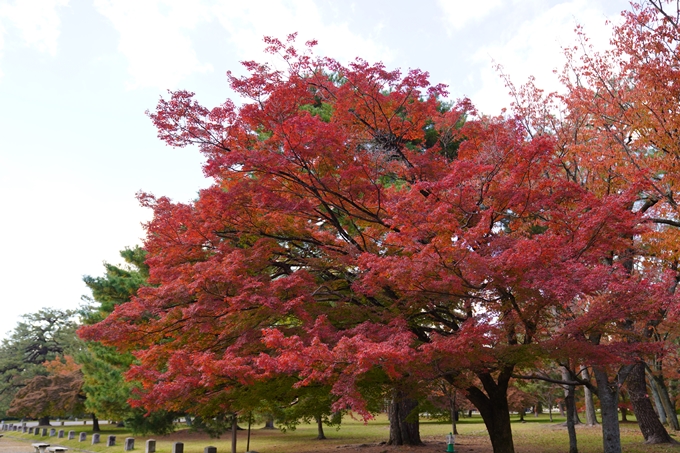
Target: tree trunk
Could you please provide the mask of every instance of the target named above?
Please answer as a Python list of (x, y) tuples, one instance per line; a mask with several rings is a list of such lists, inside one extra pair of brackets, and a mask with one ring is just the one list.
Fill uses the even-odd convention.
[[(569, 453), (578, 453), (577, 440), (575, 426), (575, 413), (576, 411), (574, 394), (575, 394), (575, 385), (565, 385), (564, 388), (565, 403), (566, 409), (566, 423), (569, 441)], [(564, 367), (562, 367), (562, 377), (564, 381), (570, 381), (571, 377), (569, 371)]]
[(93, 425), (92, 431), (95, 432), (100, 432), (99, 420), (98, 420), (97, 416), (93, 413), (91, 414)]
[(664, 408), (659, 394), (658, 387), (654, 379), (650, 378), (649, 380), (650, 388), (651, 389), (655, 408), (660, 420), (662, 424), (666, 425), (668, 421), (666, 415), (665, 409)]
[(316, 438), (318, 440), (325, 440), (326, 438), (323, 427), (323, 421), (321, 416), (314, 416), (315, 420), (317, 424), (317, 430), (318, 434)]
[(519, 420), (520, 422), (524, 422), (525, 420), (524, 421), (525, 411), (523, 407), (518, 413), (519, 415)]
[(669, 426), (675, 431), (680, 430), (680, 426), (675, 409), (675, 405), (671, 401), (664, 379), (662, 375), (654, 375), (650, 374), (650, 380), (653, 380), (656, 384), (660, 399), (666, 413)]
[(49, 416), (44, 416), (39, 419), (38, 425), (41, 426), (51, 426)]
[(419, 434), (418, 407), (418, 401), (405, 396), (400, 390), (394, 390), (392, 400), (389, 406), (388, 411), (390, 426), (388, 445), (423, 445)]
[(628, 410), (626, 407), (622, 407), (620, 408), (621, 414), (621, 422), (628, 422), (627, 416)]
[(507, 366), (500, 372), (497, 383), (490, 373), (477, 373), (478, 377), (482, 383), (485, 392), (475, 386), (467, 388), (467, 397), (470, 401), (479, 411), (483, 419), (491, 441), (494, 453), (514, 453), (514, 447), (507, 396), (508, 385), (514, 366)]
[[(584, 394), (586, 417), (586, 422), (587, 426), (594, 426), (598, 424), (596, 414), (592, 391), (588, 387), (584, 387)], [(590, 381), (590, 378), (588, 370), (586, 367), (582, 367), (581, 370), (582, 378), (587, 381)]]
[(457, 426), (458, 416), (457, 403), (456, 399), (457, 395), (457, 391), (455, 389), (452, 397), (449, 397), (449, 407), (452, 425), (452, 432), (454, 435), (458, 435)]
[(274, 419), (273, 415), (267, 415), (266, 421), (265, 422), (265, 426), (261, 429), (276, 429), (274, 425)]
[(593, 369), (597, 385), (601, 411), (603, 440), (603, 453), (622, 453), (621, 447), (620, 434), (618, 415), (618, 402), (619, 398), (618, 387), (618, 382), (610, 383), (605, 369), (601, 367), (594, 367)]
[(647, 389), (645, 375), (645, 366), (644, 362), (638, 362), (633, 367), (627, 379), (627, 385), (631, 403), (639, 426), (646, 443), (650, 444), (669, 443), (674, 443), (669, 435), (655, 412), (647, 393)]
[(231, 453), (236, 453), (237, 445), (237, 437), (238, 425), (237, 414), (233, 412), (232, 416), (231, 445)]
[(567, 427), (569, 442), (569, 453), (578, 453), (577, 440), (575, 426), (575, 419), (574, 415), (575, 409), (575, 401), (574, 396), (575, 390), (575, 386), (566, 386), (569, 388), (565, 392), (565, 403), (566, 407), (567, 419), (566, 423)]
[(581, 425), (582, 423), (579, 417), (578, 412), (576, 408), (576, 395), (577, 397), (575, 390), (574, 391), (574, 410), (572, 415), (575, 427), (577, 425)]

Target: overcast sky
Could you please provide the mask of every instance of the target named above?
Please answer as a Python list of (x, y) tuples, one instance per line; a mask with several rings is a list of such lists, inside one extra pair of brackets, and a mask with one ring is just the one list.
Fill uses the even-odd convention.
[(200, 154), (194, 149), (170, 149), (158, 140), (152, 122), (144, 115), (169, 88), (194, 91), (200, 101), (210, 107), (233, 95), (227, 88), (226, 70), (242, 73), (239, 61), (264, 59), (262, 36), (284, 37), (298, 31), (300, 44), (313, 37), (319, 41), (317, 52), (346, 62), (358, 56), (371, 62), (382, 61), (390, 68), (419, 68), (430, 72), (432, 83), (448, 83), (452, 99), (468, 96), (484, 114), (497, 114), (510, 103), (504, 87), (493, 67), (498, 62), (518, 85), (534, 74), (539, 85), (554, 90), (558, 86), (552, 71), (562, 66), (561, 47), (575, 44), (573, 28), (581, 23), (597, 48), (607, 45), (610, 35), (607, 20), (619, 22), (620, 11), (630, 7), (626, 0), (419, 0), (363, 0), (358, 2), (321, 0), (0, 0), (0, 254), (0, 339), (15, 326), (22, 314), (34, 312), (43, 307), (77, 308), (88, 291), (82, 282), (83, 275), (102, 275), (102, 262), (120, 263), (118, 250), (140, 243), (150, 213), (139, 207), (134, 194), (141, 190), (187, 202), (210, 183), (202, 177)]

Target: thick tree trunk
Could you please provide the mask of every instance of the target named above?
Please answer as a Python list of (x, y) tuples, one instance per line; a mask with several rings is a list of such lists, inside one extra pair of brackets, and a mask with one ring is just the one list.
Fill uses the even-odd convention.
[(610, 383), (605, 369), (601, 367), (594, 367), (593, 371), (596, 379), (601, 410), (603, 441), (603, 453), (621, 453), (621, 449), (620, 432), (618, 416), (618, 402), (619, 398), (618, 387), (618, 382)]
[(265, 421), (265, 426), (261, 429), (276, 429), (274, 425), (274, 419), (273, 415), (267, 415), (267, 417)]
[(50, 424), (50, 420), (49, 416), (44, 416), (39, 419), (38, 425), (41, 426), (51, 426)]
[[(592, 391), (587, 387), (585, 387), (584, 390), (585, 409), (586, 415), (586, 426), (594, 426), (598, 424), (596, 414)], [(581, 370), (581, 375), (584, 380), (589, 381), (590, 379), (589, 373), (587, 368), (583, 367)]]
[(423, 445), (419, 433), (419, 425), (417, 407), (418, 409), (418, 401), (405, 396), (400, 390), (394, 390), (392, 400), (389, 406), (388, 411), (390, 426), (388, 445)]
[(654, 380), (650, 378), (649, 382), (652, 393), (653, 400), (655, 409), (660, 420), (663, 425), (667, 424), (667, 420), (666, 413), (660, 398), (657, 384)]
[(326, 439), (323, 428), (323, 421), (321, 416), (315, 416), (315, 420), (317, 424), (317, 430), (318, 434), (316, 438), (318, 440), (324, 440)]
[(91, 416), (93, 424), (93, 428), (92, 431), (95, 432), (100, 432), (100, 430), (99, 421), (97, 417), (93, 412), (91, 415)]
[(637, 421), (646, 443), (650, 444), (669, 443), (674, 443), (669, 435), (655, 412), (647, 393), (647, 389), (645, 377), (645, 366), (644, 362), (638, 362), (633, 367), (627, 379), (627, 385), (631, 402)]
[(486, 393), (474, 386), (468, 388), (466, 396), (479, 411), (483, 419), (491, 440), (494, 453), (515, 453), (507, 397), (508, 384), (514, 367), (509, 366), (502, 370), (496, 382), (490, 373), (481, 373), (477, 375), (481, 382)]
[(676, 431), (680, 430), (680, 424), (678, 420), (674, 405), (670, 398), (664, 379), (662, 375), (652, 375), (650, 372), (650, 380), (653, 380), (656, 384), (660, 399), (665, 411), (670, 428)]

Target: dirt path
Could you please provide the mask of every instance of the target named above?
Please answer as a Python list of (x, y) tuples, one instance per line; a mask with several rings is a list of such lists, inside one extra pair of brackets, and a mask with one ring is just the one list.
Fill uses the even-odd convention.
[(0, 437), (0, 453), (32, 453), (34, 450), (30, 443), (26, 442), (19, 441), (14, 439), (9, 439), (5, 437)]

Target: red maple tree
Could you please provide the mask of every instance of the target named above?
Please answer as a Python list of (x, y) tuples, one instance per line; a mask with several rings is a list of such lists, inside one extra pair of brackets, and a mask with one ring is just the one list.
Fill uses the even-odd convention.
[[(200, 105), (185, 91), (172, 92), (151, 115), (162, 139), (172, 146), (198, 145), (207, 158), (204, 172), (216, 182), (187, 205), (142, 193), (139, 200), (154, 211), (145, 240), (151, 281), (131, 302), (121, 305), (101, 323), (80, 329), (83, 336), (134, 351), (139, 361), (130, 374), (144, 385), (136, 403), (152, 409), (186, 410), (205, 415), (235, 411), (238, 392), (253, 382), (284, 374), (297, 376), (299, 387), (316, 381), (331, 385), (339, 407), (367, 413), (362, 386), (377, 375), (393, 389), (392, 443), (420, 443), (416, 424), (398, 423), (418, 406), (408, 389), (437, 376), (459, 385), (484, 418), (495, 452), (514, 452), (506, 392), (513, 373), (560, 348), (565, 349), (588, 325), (609, 333), (623, 314), (645, 317), (664, 283), (633, 277), (620, 259), (612, 259), (612, 251), (629, 250), (631, 237), (641, 232), (640, 215), (630, 209), (635, 191), (597, 191), (566, 176), (556, 137), (530, 133), (520, 119), (478, 116), (467, 99), (446, 108), (441, 101), (446, 89), (429, 84), (427, 73), (414, 69), (405, 74), (359, 60), (347, 65), (295, 49), (292, 35), (287, 43), (268, 38), (268, 51), (284, 58), (286, 71), (247, 61), (248, 77), (229, 76), (231, 87), (248, 102), (239, 107), (229, 101), (211, 110)], [(587, 352), (602, 359), (601, 348)]]

